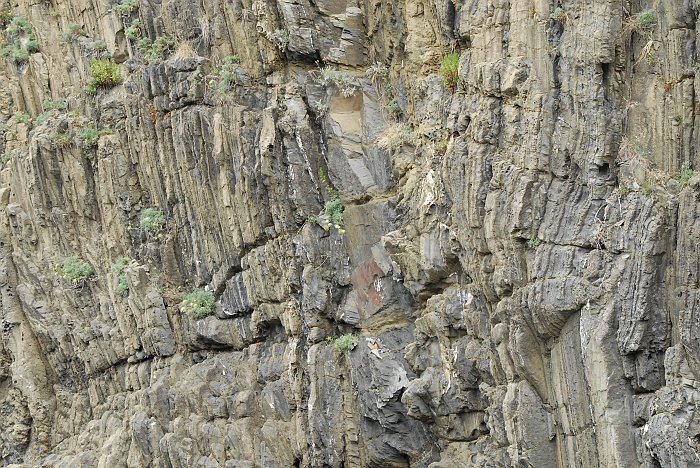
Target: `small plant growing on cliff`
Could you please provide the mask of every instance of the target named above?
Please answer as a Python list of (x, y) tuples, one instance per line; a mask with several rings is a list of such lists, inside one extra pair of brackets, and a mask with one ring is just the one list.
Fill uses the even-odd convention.
[(180, 311), (190, 315), (195, 319), (201, 319), (211, 315), (215, 308), (215, 299), (212, 293), (204, 290), (195, 290), (184, 297), (180, 305)]
[(141, 22), (139, 19), (135, 19), (125, 30), (125, 34), (126, 38), (130, 40), (134, 40), (141, 35)]
[(121, 15), (128, 15), (136, 11), (139, 7), (139, 0), (122, 0), (115, 8), (116, 12)]
[(148, 236), (156, 238), (160, 238), (162, 229), (165, 223), (165, 217), (163, 212), (155, 208), (146, 208), (141, 212), (139, 220), (141, 228), (145, 231)]
[(527, 242), (527, 247), (531, 250), (536, 250), (539, 245), (541, 244), (541, 240), (537, 237), (533, 235)]
[(278, 29), (272, 32), (270, 31), (266, 32), (265, 36), (269, 41), (274, 43), (282, 53), (287, 49), (289, 42), (289, 32), (283, 29)]
[(440, 69), (440, 74), (443, 78), (445, 84), (450, 90), (455, 91), (458, 82), (459, 54), (457, 53), (450, 53), (443, 57)]
[(93, 95), (96, 93), (98, 88), (107, 88), (115, 86), (121, 81), (121, 78), (118, 65), (110, 59), (92, 59), (89, 66), (89, 76), (87, 85), (85, 89), (86, 94)]
[(150, 65), (160, 62), (170, 55), (175, 45), (175, 41), (169, 36), (158, 36), (153, 42), (148, 38), (139, 39), (138, 46), (140, 51), (145, 62)]
[(649, 9), (642, 12), (637, 15), (634, 19), (634, 26), (637, 31), (641, 33), (651, 33), (656, 23), (654, 10)]
[(31, 29), (29, 22), (22, 16), (12, 16), (6, 29), (7, 34), (6, 43), (0, 50), (0, 57), (9, 57), (18, 65), (27, 61), (30, 54), (38, 51), (38, 44), (36, 38)]
[(333, 340), (333, 345), (336, 350), (342, 352), (346, 351), (350, 351), (356, 347), (358, 343), (358, 339), (355, 335), (351, 334), (345, 334)]
[(219, 70), (218, 76), (218, 80), (215, 85), (218, 90), (222, 92), (226, 92), (230, 90), (236, 82), (235, 70), (237, 65), (240, 64), (240, 56), (235, 55), (225, 57), (224, 61)]
[(678, 180), (680, 184), (681, 188), (682, 188), (686, 187), (693, 176), (694, 175), (694, 171), (687, 165), (685, 165), (681, 170), (678, 177)]
[(131, 259), (127, 257), (118, 257), (113, 265), (111, 269), (113, 273), (117, 275), (117, 285), (115, 290), (116, 294), (122, 297), (127, 297), (129, 294), (129, 288), (127, 275), (124, 271), (126, 267), (131, 263)]
[(56, 275), (63, 280), (69, 280), (76, 284), (83, 283), (94, 276), (94, 268), (86, 261), (80, 260), (77, 256), (73, 256), (61, 260), (55, 263), (53, 270)]
[(360, 81), (354, 76), (347, 72), (336, 70), (328, 66), (320, 69), (320, 75), (322, 84), (326, 86), (333, 85), (338, 89), (342, 96), (347, 98), (353, 96), (357, 90), (361, 87)]
[(331, 196), (330, 200), (325, 203), (321, 214), (309, 217), (309, 221), (317, 224), (325, 230), (328, 231), (331, 226), (335, 228), (341, 236), (345, 233), (343, 226), (343, 215), (344, 207), (337, 191), (332, 188), (326, 178), (324, 171), (320, 168), (319, 173), (319, 179)]
[(74, 23), (68, 23), (65, 30), (61, 33), (61, 37), (63, 41), (67, 42), (71, 42), (78, 37), (87, 35), (78, 24)]
[(31, 118), (29, 114), (25, 112), (20, 112), (15, 114), (14, 114), (13, 118), (16, 123), (29, 124), (31, 120)]
[(109, 128), (103, 128), (99, 130), (91, 126), (87, 126), (81, 133), (79, 137), (81, 141), (81, 147), (85, 150), (89, 150), (97, 147), (98, 141), (100, 137), (112, 132)]

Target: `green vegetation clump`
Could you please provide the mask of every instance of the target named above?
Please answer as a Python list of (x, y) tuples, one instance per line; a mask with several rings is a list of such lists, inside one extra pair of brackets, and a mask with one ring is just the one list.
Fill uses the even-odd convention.
[(66, 30), (61, 33), (61, 37), (63, 41), (68, 42), (72, 42), (76, 38), (82, 36), (86, 36), (86, 34), (78, 24), (74, 23), (67, 23)]
[(158, 36), (153, 42), (148, 38), (139, 39), (138, 46), (140, 51), (145, 62), (150, 65), (160, 62), (169, 56), (175, 45), (175, 41), (169, 36)]
[(355, 335), (351, 334), (345, 334), (333, 340), (333, 345), (336, 350), (341, 352), (346, 351), (350, 351), (356, 347), (358, 343), (358, 339)]
[(62, 100), (44, 100), (42, 103), (42, 107), (43, 111), (36, 118), (35, 122), (38, 126), (48, 120), (55, 111), (65, 110), (66, 106), (66, 102)]
[(635, 27), (639, 32), (643, 32), (648, 33), (652, 31), (656, 23), (654, 10), (649, 9), (642, 12), (637, 15), (635, 19)]
[(55, 263), (53, 270), (56, 275), (63, 280), (70, 280), (75, 284), (82, 283), (94, 276), (94, 268), (86, 261), (80, 260), (77, 256), (73, 256), (61, 260)]
[(693, 177), (694, 173), (693, 169), (686, 165), (681, 170), (678, 177), (678, 180), (681, 186), (681, 188), (683, 188), (687, 186), (691, 178)]
[(112, 272), (117, 275), (117, 286), (115, 291), (118, 296), (123, 297), (127, 297), (129, 294), (129, 290), (128, 279), (124, 269), (128, 266), (131, 261), (131, 259), (127, 257), (118, 257), (115, 262), (112, 266)]
[(224, 62), (221, 67), (218, 74), (218, 80), (216, 83), (216, 88), (220, 91), (225, 92), (230, 90), (236, 82), (235, 71), (236, 65), (240, 64), (240, 57), (236, 55), (228, 56), (224, 59)]
[(115, 8), (116, 12), (121, 15), (128, 15), (136, 11), (139, 7), (139, 0), (122, 0)]
[(289, 34), (287, 30), (282, 29), (278, 29), (272, 32), (268, 31), (265, 35), (267, 39), (275, 44), (282, 53), (287, 49), (289, 42)]
[(537, 236), (532, 236), (527, 242), (527, 247), (532, 250), (538, 249), (537, 248), (541, 244), (541, 240)]
[(212, 293), (204, 290), (195, 290), (185, 296), (180, 305), (180, 311), (190, 315), (195, 319), (201, 319), (211, 315), (215, 308), (215, 299)]
[(96, 59), (98, 58), (90, 60), (88, 82), (85, 91), (88, 95), (94, 95), (99, 87), (106, 88), (113, 87), (120, 83), (121, 77), (118, 65), (110, 59)]
[(140, 226), (150, 237), (159, 238), (163, 227), (165, 223), (165, 217), (163, 212), (155, 208), (146, 208), (141, 212), (139, 222), (140, 222)]
[(14, 114), (13, 118), (16, 123), (28, 124), (31, 120), (31, 118), (29, 114), (25, 112), (19, 112), (15, 114)]
[(10, 57), (16, 64), (21, 64), (27, 61), (30, 54), (39, 50), (37, 41), (26, 18), (20, 15), (8, 17), (9, 25), (6, 29), (7, 35), (5, 39), (5, 44), (0, 50), (0, 57)]
[(125, 35), (127, 39), (131, 40), (135, 40), (141, 33), (141, 22), (139, 19), (135, 19), (125, 30)]
[(12, 18), (6, 30), (8, 33), (17, 34), (25, 33), (26, 34), (30, 34), (32, 33), (30, 24), (25, 17), (19, 15), (12, 17)]
[(87, 126), (80, 134), (81, 145), (84, 150), (89, 150), (97, 147), (97, 144), (100, 137), (111, 133), (111, 129), (105, 127), (99, 130), (91, 126)]
[(325, 203), (323, 211), (319, 215), (309, 216), (309, 222), (316, 223), (325, 230), (328, 231), (332, 225), (338, 232), (341, 235), (345, 233), (343, 226), (344, 223), (343, 216), (344, 207), (337, 191), (331, 187), (322, 169), (319, 169), (319, 177), (321, 182), (331, 196), (330, 200)]
[(440, 69), (440, 74), (443, 78), (445, 84), (450, 90), (455, 91), (459, 78), (458, 76), (459, 60), (460, 57), (458, 53), (451, 53), (443, 57)]

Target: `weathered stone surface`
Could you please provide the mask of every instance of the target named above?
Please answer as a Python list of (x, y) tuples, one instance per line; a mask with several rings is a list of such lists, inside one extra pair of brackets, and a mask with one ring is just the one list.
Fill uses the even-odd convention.
[[(0, 98), (0, 464), (21, 466), (178, 467), (503, 467), (698, 467), (700, 352), (700, 178), (690, 170), (698, 167), (697, 2), (465, 1), (256, 0), (142, 2), (126, 13), (115, 3), (0, 1)], [(109, 54), (121, 73), (119, 83), (85, 94), (92, 59)], [(217, 301), (210, 316), (195, 318), (179, 310), (184, 295), (196, 288), (210, 292)], [(56, 265), (70, 256), (90, 264), (95, 274), (73, 280), (54, 274)], [(175, 47), (150, 60), (138, 38), (173, 37)], [(456, 84), (440, 71), (442, 59), (452, 50), (459, 55)], [(161, 210), (165, 222), (153, 232), (140, 225), (145, 208)], [(336, 198), (344, 220), (331, 222)], [(121, 270), (113, 268), (119, 256), (130, 259)], [(126, 36), (138, 18), (137, 39)]]

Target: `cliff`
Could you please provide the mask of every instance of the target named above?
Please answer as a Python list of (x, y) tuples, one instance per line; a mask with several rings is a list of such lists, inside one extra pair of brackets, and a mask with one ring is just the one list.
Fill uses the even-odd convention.
[(0, 459), (5, 466), (112, 467), (672, 467), (700, 466), (700, 248), (700, 179), (692, 171), (698, 164), (697, 0), (511, 0), (275, 0), (121, 0), (0, 0), (0, 152), (3, 156), (0, 177)]

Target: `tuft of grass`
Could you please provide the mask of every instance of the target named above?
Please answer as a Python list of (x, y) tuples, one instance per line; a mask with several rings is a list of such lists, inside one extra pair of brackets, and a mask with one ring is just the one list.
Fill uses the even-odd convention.
[(693, 169), (689, 166), (685, 165), (681, 170), (678, 177), (678, 180), (680, 184), (681, 188), (685, 188), (688, 184), (691, 178), (693, 177), (694, 173)]
[(169, 36), (158, 36), (153, 42), (148, 38), (144, 38), (138, 41), (138, 47), (145, 62), (150, 65), (160, 62), (169, 56), (172, 52), (176, 42)]
[(146, 233), (149, 237), (160, 238), (161, 236), (161, 232), (165, 223), (165, 218), (164, 214), (161, 210), (154, 208), (146, 208), (141, 212), (139, 220), (140, 226)]
[(356, 347), (358, 343), (358, 338), (353, 334), (345, 334), (333, 340), (333, 347), (338, 351), (350, 351)]
[(215, 299), (212, 293), (199, 289), (191, 292), (184, 297), (180, 305), (180, 311), (190, 315), (195, 319), (201, 319), (211, 315), (215, 308)]
[(440, 74), (443, 78), (445, 84), (451, 91), (455, 90), (458, 83), (459, 76), (458, 75), (459, 61), (460, 57), (458, 53), (450, 53), (443, 57), (440, 69)]
[(236, 67), (241, 61), (239, 55), (232, 55), (225, 58), (223, 63), (219, 69), (218, 78), (215, 85), (218, 90), (222, 92), (226, 92), (230, 90), (236, 82), (235, 71)]
[(87, 85), (85, 89), (86, 94), (93, 95), (96, 93), (98, 88), (108, 88), (113, 87), (121, 82), (121, 77), (118, 65), (110, 59), (99, 59), (98, 58), (90, 60), (89, 71), (89, 76)]
[(69, 280), (76, 284), (83, 283), (95, 275), (94, 268), (86, 261), (81, 260), (77, 256), (73, 256), (57, 261), (54, 265), (53, 271), (61, 280)]

